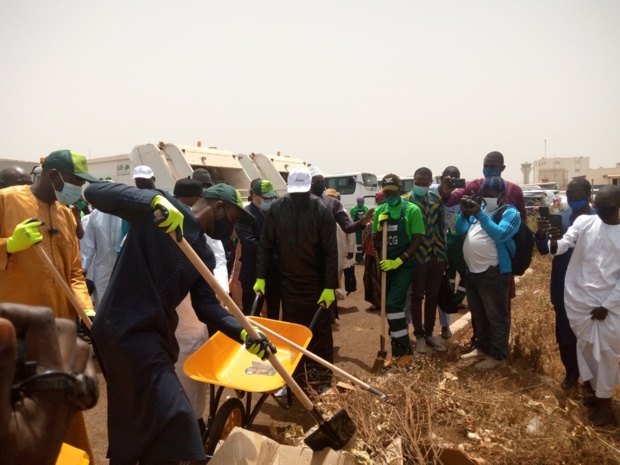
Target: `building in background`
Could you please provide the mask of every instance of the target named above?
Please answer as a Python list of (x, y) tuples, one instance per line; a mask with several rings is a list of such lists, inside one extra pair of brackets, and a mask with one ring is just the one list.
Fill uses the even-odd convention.
[(553, 183), (554, 181), (561, 190), (565, 190), (568, 183), (575, 178), (584, 177), (592, 184), (593, 188), (599, 188), (605, 185), (620, 185), (620, 163), (616, 163), (616, 167), (591, 169), (590, 166), (590, 157), (554, 157), (552, 158), (541, 158), (533, 162), (533, 169), (532, 184)]
[(551, 182), (555, 182), (560, 189), (564, 190), (568, 184), (573, 178), (586, 175), (589, 168), (590, 161), (590, 157), (555, 157), (551, 158), (544, 158), (533, 161), (533, 177), (532, 184)]
[(589, 169), (586, 174), (586, 179), (592, 184), (593, 188), (599, 188), (606, 185), (613, 185), (620, 186), (620, 163), (616, 163), (616, 166), (613, 168), (605, 168)]

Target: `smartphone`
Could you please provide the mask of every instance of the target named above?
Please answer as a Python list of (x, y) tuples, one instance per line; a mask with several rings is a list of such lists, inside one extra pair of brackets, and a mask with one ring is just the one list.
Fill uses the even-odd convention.
[(459, 188), (465, 188), (466, 184), (466, 180), (463, 178), (460, 178), (456, 179), (451, 179), (449, 183), (449, 187), (454, 189)]
[(562, 230), (562, 216), (557, 214), (552, 214), (554, 215), (549, 215), (549, 218), (550, 226), (557, 229), (561, 232)]
[(550, 212), (549, 207), (545, 206), (542, 206), (538, 208), (538, 210), (539, 216), (548, 220), (550, 215)]

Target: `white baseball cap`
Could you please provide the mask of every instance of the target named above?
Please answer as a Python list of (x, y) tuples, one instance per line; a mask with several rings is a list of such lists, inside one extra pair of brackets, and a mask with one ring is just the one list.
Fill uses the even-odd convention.
[(305, 193), (310, 191), (312, 181), (312, 177), (309, 170), (304, 168), (296, 168), (291, 171), (288, 176), (288, 182), (287, 180), (288, 187), (287, 189), (288, 193)]
[(310, 169), (310, 173), (312, 177), (318, 176), (323, 174), (319, 167), (315, 166), (312, 166)]
[(152, 169), (148, 166), (144, 165), (140, 165), (135, 168), (133, 174), (132, 179), (141, 178), (146, 179), (150, 179), (154, 177), (154, 174)]

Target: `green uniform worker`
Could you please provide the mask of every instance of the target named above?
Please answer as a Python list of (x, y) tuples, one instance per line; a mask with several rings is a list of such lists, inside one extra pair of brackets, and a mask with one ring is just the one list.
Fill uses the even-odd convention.
[[(357, 205), (351, 208), (350, 213), (351, 217), (354, 222), (359, 221), (365, 214), (368, 210), (368, 207), (364, 205), (364, 198), (365, 197), (361, 196), (356, 199)], [(362, 262), (363, 258), (362, 241), (362, 230), (356, 231), (356, 261), (358, 264)]]
[(412, 273), (416, 262), (411, 259), (422, 242), (425, 232), (423, 219), (419, 207), (401, 198), (400, 193), (402, 184), (399, 177), (393, 174), (389, 174), (383, 177), (382, 187), (385, 197), (385, 203), (377, 207), (374, 215), (373, 230), (376, 244), (381, 242), (381, 236), (378, 232), (382, 231), (383, 227), (387, 227), (387, 259), (380, 260), (380, 267), (385, 273), (387, 294), (386, 303), (386, 311), (392, 346), (392, 356), (395, 358), (412, 353), (407, 324), (404, 309), (406, 301), (406, 295), (412, 280)]

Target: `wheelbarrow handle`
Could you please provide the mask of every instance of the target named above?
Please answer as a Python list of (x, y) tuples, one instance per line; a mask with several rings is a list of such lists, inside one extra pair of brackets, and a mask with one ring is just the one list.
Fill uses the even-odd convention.
[[(255, 339), (259, 337), (258, 333), (255, 329), (252, 322), (244, 315), (229, 295), (218, 282), (208, 268), (189, 244), (184, 237), (181, 242), (177, 241), (176, 235), (174, 231), (169, 234), (171, 238), (181, 249), (201, 275), (215, 292), (217, 296), (226, 306), (228, 310), (238, 321), (249, 336)], [(311, 401), (291, 375), (284, 367), (278, 358), (267, 348), (268, 357), (269, 361), (291, 389), (301, 403), (312, 415), (320, 426), (326, 424), (326, 420), (319, 414), (317, 418), (317, 411)]]
[(338, 367), (334, 365), (292, 341), (282, 336), (276, 332), (254, 320), (252, 320), (252, 324), (258, 327), (263, 332), (280, 340), (286, 344), (297, 350), (311, 359), (334, 371), (372, 393), (384, 399), (388, 396), (359, 379)]
[(258, 316), (260, 316), (260, 309), (262, 308), (264, 300), (265, 300), (265, 295), (261, 292), (257, 292), (254, 300), (253, 303), (250, 314), (251, 316), (255, 316), (259, 314)]
[(66, 297), (72, 304), (81, 320), (82, 320), (89, 330), (92, 325), (90, 318), (86, 315), (81, 305), (69, 287), (65, 280), (60, 274), (44, 250), (41, 244), (37, 243), (33, 247), (43, 262), (49, 270), (57, 283), (59, 285)]

